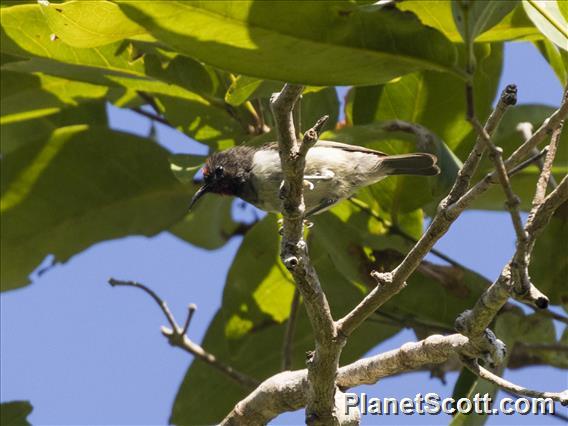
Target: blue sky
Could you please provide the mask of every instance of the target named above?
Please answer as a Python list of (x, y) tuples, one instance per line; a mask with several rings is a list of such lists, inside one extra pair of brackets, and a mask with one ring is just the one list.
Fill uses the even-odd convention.
[[(136, 290), (123, 288), (112, 289), (105, 282), (110, 277), (138, 280), (149, 285), (166, 300), (177, 317), (184, 319), (188, 303), (197, 303), (198, 309), (190, 328), (190, 337), (199, 342), (220, 303), (226, 274), (241, 241), (237, 237), (221, 249), (212, 252), (193, 247), (166, 232), (152, 238), (132, 237), (97, 244), (62, 265), (58, 265), (39, 277), (35, 276), (34, 285), (0, 295), (1, 317), (0, 361), (1, 365), (1, 401), (24, 399), (32, 401), (35, 409), (29, 418), (33, 424), (166, 424), (178, 386), (193, 358), (179, 350), (169, 346), (158, 329), (166, 321), (157, 307), (147, 296)], [(503, 213), (466, 212), (455, 224), (447, 235), (438, 243), (437, 248), (491, 279), (496, 277), (514, 249), (514, 236), (509, 217)], [(512, 82), (519, 86), (519, 103), (541, 103), (558, 105), (562, 90), (560, 84), (538, 52), (530, 44), (510, 44), (505, 48), (505, 68), (500, 87)], [(449, 374), (447, 386), (428, 378), (428, 373), (413, 373), (398, 377), (386, 379), (374, 386), (363, 388), (372, 396), (413, 397), (416, 393), (437, 392), (444, 396), (451, 396), (456, 374)], [(547, 367), (533, 367), (518, 371), (506, 371), (506, 378), (538, 389), (559, 390), (567, 387), (567, 372)], [(174, 152), (205, 153), (205, 148), (170, 129), (158, 125), (158, 140)], [(114, 127), (147, 135), (150, 122), (131, 113), (111, 108), (109, 116)], [(516, 416), (491, 417), (489, 424), (561, 424), (557, 419)], [(447, 424), (449, 420), (442, 417), (399, 417), (391, 419), (393, 424)], [(416, 339), (411, 332), (403, 332), (374, 349), (373, 354), (394, 348), (407, 341)], [(281, 424), (302, 423), (303, 412), (282, 415), (274, 422)], [(366, 416), (362, 424), (389, 424), (390, 420)]]

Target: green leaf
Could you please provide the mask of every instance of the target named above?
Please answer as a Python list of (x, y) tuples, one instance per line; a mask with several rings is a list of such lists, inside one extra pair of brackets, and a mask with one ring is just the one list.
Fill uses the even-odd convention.
[[(496, 386), (481, 380), (469, 370), (463, 367), (457, 380), (453, 392), (452, 397), (456, 402), (461, 398), (468, 398), (471, 400), (475, 394), (484, 395), (486, 392), (493, 396), (495, 395), (497, 390)], [(449, 426), (479, 426), (484, 425), (487, 419), (486, 415), (478, 414), (468, 414), (456, 413)]]
[[(503, 149), (505, 158), (513, 152), (522, 142), (522, 135), (516, 130), (518, 123), (525, 122), (531, 123), (535, 130), (542, 125), (543, 121), (554, 112), (554, 108), (542, 105), (521, 105), (510, 109), (505, 115), (494, 135), (493, 140), (495, 144)], [(530, 209), (539, 173), (538, 167), (534, 165), (526, 168), (512, 177), (511, 182), (514, 191), (521, 199), (521, 208), (526, 211)], [(472, 208), (480, 209), (503, 210), (505, 198), (502, 189), (499, 185), (493, 185), (473, 203)], [(554, 177), (561, 179), (568, 171), (568, 133), (562, 133), (554, 165), (552, 169)], [(474, 180), (477, 180), (493, 169), (493, 163), (489, 158), (483, 158)], [(458, 147), (457, 153), (460, 157), (470, 149), (469, 145), (463, 144)]]
[[(68, 126), (78, 124), (88, 124), (107, 125), (107, 119), (106, 106), (104, 101), (83, 102), (76, 106), (66, 106), (60, 111), (50, 115), (22, 121), (14, 121), (8, 124), (2, 124), (0, 127), (0, 139), (2, 140), (0, 152), (4, 155), (13, 151), (28, 143), (40, 140), (47, 140), (54, 130), (60, 127)], [(21, 76), (25, 79), (25, 75)]]
[[(455, 59), (454, 46), (435, 30), (422, 26), (414, 16), (402, 13), (395, 9), (375, 7), (360, 7), (350, 2), (255, 2), (251, 1), (229, 2), (124, 2), (118, 3), (128, 17), (142, 26), (159, 40), (188, 55), (220, 68), (258, 78), (324, 86), (356, 84), (365, 85), (388, 81), (403, 74), (424, 69), (443, 71), (461, 75), (454, 65)], [(290, 56), (292, 47), (294, 52), (293, 61)], [(372, 33), (364, 30), (373, 27)]]
[(543, 39), (534, 43), (542, 55), (552, 68), (563, 86), (567, 85), (568, 79), (568, 52), (559, 48), (547, 39)]
[(4, 426), (29, 426), (30, 424), (26, 417), (33, 411), (33, 407), (29, 401), (11, 401), (9, 402), (5, 402), (0, 404), (0, 423)]
[[(279, 371), (281, 367), (282, 343), (294, 289), (290, 276), (279, 260), (279, 237), (276, 216), (268, 215), (247, 233), (230, 270), (225, 288), (222, 306), (208, 330), (202, 345), (221, 360), (258, 379), (263, 379)], [(217, 423), (227, 414), (237, 401), (249, 392), (202, 362), (196, 361), (191, 365), (177, 394), (170, 420), (172, 424), (206, 424)], [(318, 270), (333, 312), (344, 312), (360, 300), (361, 292), (348, 284), (337, 272), (329, 257), (325, 256), (318, 261)], [(366, 323), (351, 337), (342, 354), (342, 363), (352, 362), (377, 343), (395, 334), (401, 328)], [(300, 305), (294, 337), (292, 369), (305, 368), (305, 352), (313, 349), (313, 335), (304, 307)], [(209, 402), (214, 397), (216, 402), (216, 410), (211, 410)]]
[[(405, 76), (395, 81), (379, 86), (354, 88), (347, 102), (347, 117), (354, 125), (365, 124), (381, 120), (398, 119), (421, 124), (440, 137), (453, 150), (471, 131), (471, 127), (465, 118), (466, 110), (465, 90), (463, 81), (455, 77), (434, 72), (424, 71)], [(476, 115), (486, 117), (489, 113), (496, 92), (503, 61), (503, 49), (501, 44), (476, 44), (475, 49), (478, 64), (474, 77)], [(460, 51), (462, 58), (465, 53), (462, 47)]]
[(241, 75), (234, 80), (228, 89), (225, 96), (225, 101), (229, 104), (235, 106), (239, 106), (248, 100), (260, 87), (263, 83), (263, 80), (252, 77)]
[[(424, 24), (435, 28), (441, 32), (454, 43), (458, 43), (463, 40), (455, 25), (452, 13), (452, 2), (445, 0), (411, 0), (397, 3), (397, 7), (402, 10), (411, 11), (417, 15)], [(544, 38), (529, 20), (521, 7), (516, 7), (497, 24), (492, 28), (478, 36), (476, 42), (495, 42), (513, 40), (517, 41), (522, 40), (535, 40)], [(493, 2), (486, 3), (505, 3), (505, 1), (500, 0)]]
[(111, 70), (143, 75), (143, 61), (137, 60), (132, 51), (128, 52), (128, 42), (117, 42), (105, 46), (88, 49), (80, 49), (71, 47), (61, 40), (50, 38), (52, 33), (43, 15), (39, 4), (25, 4), (0, 9), (2, 28), (1, 40), (3, 52), (12, 55), (24, 58), (39, 57), (76, 65), (96, 67)]
[[(1, 9), (2, 29), (1, 41), (3, 53), (18, 58), (26, 58), (30, 59), (3, 63), (2, 69), (27, 73), (41, 72), (62, 78), (105, 86), (152, 93), (157, 93), (191, 99), (197, 96), (212, 96), (219, 95), (219, 78), (213, 70), (192, 59), (161, 49), (155, 44), (129, 40), (125, 40), (99, 47), (87, 48), (77, 48), (68, 45), (60, 39), (51, 41), (49, 28), (38, 4), (15, 6)], [(27, 29), (24, 33), (19, 29), (23, 26)], [(82, 2), (76, 8), (86, 4)]]
[(28, 275), (50, 254), (59, 262), (64, 262), (75, 254), (100, 241), (136, 234), (153, 235), (167, 228), (183, 216), (189, 199), (187, 191), (177, 182), (169, 170), (167, 152), (152, 141), (104, 128), (78, 125), (56, 129), (48, 140), (39, 140), (24, 145), (2, 158), (1, 239), (2, 256), (1, 279), (2, 290), (14, 289), (30, 283)]
[(64, 79), (40, 74), (36, 75), (24, 74), (6, 71), (1, 72), (1, 87), (2, 95), (0, 125), (28, 120), (60, 112), (62, 108), (76, 105), (81, 102), (104, 97), (108, 91), (107, 87), (78, 82), (74, 82)]
[(145, 34), (144, 29), (127, 18), (116, 4), (108, 1), (98, 0), (92, 0), (87, 2), (81, 1), (71, 1), (61, 4), (53, 4), (46, 2), (40, 2), (41, 9), (52, 32), (67, 44), (74, 47), (87, 48), (101, 46), (139, 34)]
[(566, 241), (568, 241), (568, 204), (564, 203), (553, 217), (548, 225), (539, 237), (536, 242), (529, 269), (530, 276), (536, 287), (549, 297), (551, 304), (560, 305), (568, 300), (568, 290), (565, 285), (568, 272), (568, 258), (566, 255)]
[(240, 225), (232, 219), (231, 209), (233, 201), (232, 197), (213, 196), (204, 197), (184, 219), (174, 225), (170, 230), (171, 233), (194, 245), (210, 250), (216, 249), (222, 246), (232, 237)]
[(229, 115), (225, 109), (214, 107), (211, 102), (195, 94), (192, 98), (186, 97), (182, 98), (178, 97), (163, 95), (158, 95), (157, 98), (163, 109), (163, 115), (170, 123), (178, 129), (197, 141), (208, 145), (216, 150), (223, 150), (231, 147), (245, 140), (246, 134), (241, 123)]
[(527, 0), (523, 0), (522, 4), (525, 11), (528, 16), (537, 28), (541, 31), (543, 35), (563, 50), (568, 51), (568, 20), (562, 14), (557, 1)]
[(324, 128), (329, 129), (335, 128), (339, 115), (339, 102), (336, 89), (333, 87), (329, 87), (314, 92), (314, 91), (302, 94), (301, 105), (301, 130), (305, 131), (311, 128), (322, 116), (327, 115), (329, 116)]
[(456, 25), (465, 43), (473, 43), (477, 37), (497, 24), (517, 6), (518, 0), (483, 1), (465, 0), (456, 0), (451, 2), (452, 11)]
[(557, 0), (557, 4), (560, 11), (565, 20), (567, 20), (568, 22), (568, 3), (564, 1), (559, 1)]

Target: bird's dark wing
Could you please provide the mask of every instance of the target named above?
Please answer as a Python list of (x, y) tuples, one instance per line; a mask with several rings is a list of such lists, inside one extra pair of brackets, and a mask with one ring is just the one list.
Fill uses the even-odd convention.
[(315, 145), (317, 147), (323, 147), (340, 149), (345, 151), (354, 152), (360, 152), (378, 155), (381, 156), (385, 156), (388, 154), (375, 150), (355, 145), (348, 144), (332, 141), (323, 140), (319, 140)]
[[(360, 152), (378, 155), (381, 156), (388, 156), (384, 153), (376, 150), (355, 145), (348, 144), (332, 141), (323, 140), (319, 140), (315, 145), (317, 147), (323, 147), (339, 149), (346, 151), (353, 152)], [(278, 142), (271, 142), (264, 145), (264, 149), (271, 149), (278, 150)]]

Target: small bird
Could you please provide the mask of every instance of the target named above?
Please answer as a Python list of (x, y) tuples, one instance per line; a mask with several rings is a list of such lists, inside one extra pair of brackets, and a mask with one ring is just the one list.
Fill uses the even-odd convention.
[[(398, 155), (389, 155), (372, 149), (331, 141), (319, 140), (307, 153), (304, 180), (305, 187), (304, 198), (306, 209), (305, 217), (320, 213), (330, 208), (338, 202), (351, 196), (360, 188), (376, 183), (387, 176), (396, 175), (412, 175), (429, 176), (436, 175), (441, 171), (436, 164), (437, 157), (428, 153), (414, 153)], [(273, 142), (259, 147), (239, 146), (213, 154), (207, 159), (202, 171), (204, 179), (203, 184), (194, 195), (190, 204), (190, 209), (194, 206), (198, 199), (208, 192), (225, 195), (237, 196), (262, 210), (269, 212), (279, 212), (281, 208), (279, 190), (283, 179), (277, 143)]]

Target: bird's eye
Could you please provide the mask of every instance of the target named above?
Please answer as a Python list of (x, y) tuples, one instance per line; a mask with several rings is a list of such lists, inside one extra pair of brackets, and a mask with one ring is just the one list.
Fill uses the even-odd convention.
[(224, 174), (224, 170), (223, 166), (217, 166), (215, 169), (215, 174), (218, 178), (223, 176)]

